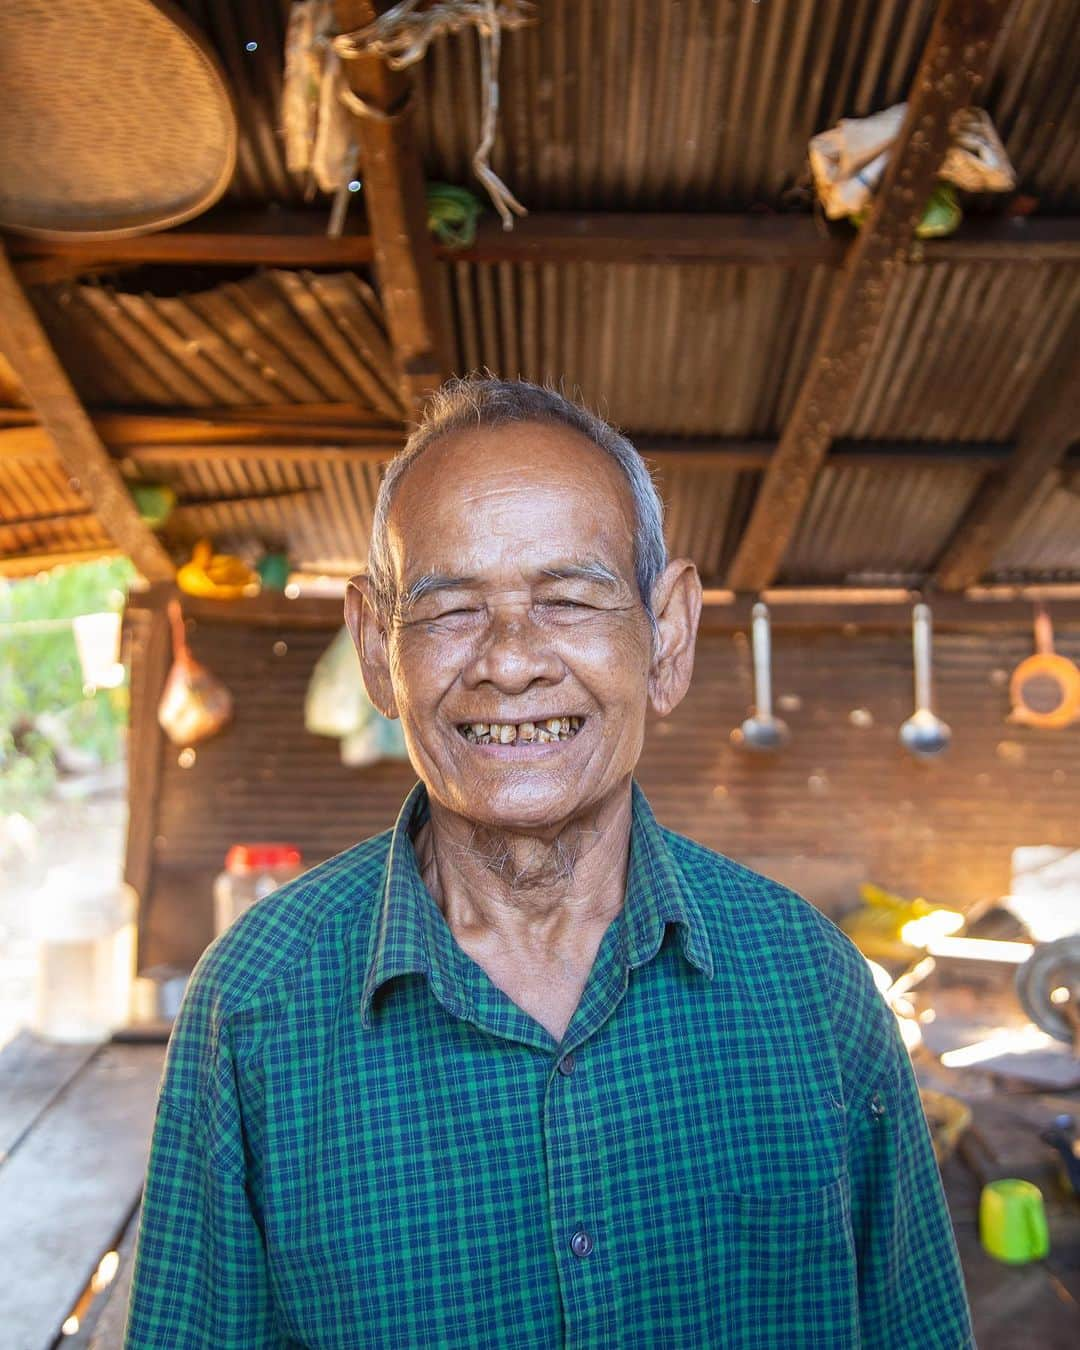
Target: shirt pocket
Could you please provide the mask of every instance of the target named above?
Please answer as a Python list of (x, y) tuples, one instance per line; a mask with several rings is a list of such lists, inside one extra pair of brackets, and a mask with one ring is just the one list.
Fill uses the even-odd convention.
[(857, 1274), (847, 1178), (842, 1177), (821, 1188), (776, 1195), (718, 1192), (704, 1196), (704, 1224), (709, 1266), (710, 1295), (709, 1344), (727, 1350), (856, 1350), (860, 1347)]

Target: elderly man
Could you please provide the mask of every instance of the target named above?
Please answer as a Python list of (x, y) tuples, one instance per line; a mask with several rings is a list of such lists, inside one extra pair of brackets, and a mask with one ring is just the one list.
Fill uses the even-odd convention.
[(371, 699), (400, 720), (419, 780), (391, 831), (348, 850), (261, 902), (210, 947), (194, 973), (172, 1037), (150, 1162), (128, 1327), (128, 1347), (522, 1347), (817, 1347), (821, 1350), (959, 1350), (973, 1343), (953, 1237), (912, 1071), (895, 1025), (855, 947), (810, 904), (776, 884), (658, 826), (633, 778), (649, 710), (668, 715), (690, 681), (702, 590), (691, 562), (666, 560), (659, 501), (638, 453), (608, 425), (554, 393), (525, 384), (473, 379), (447, 386), (382, 482), (367, 573), (351, 582), (346, 609)]

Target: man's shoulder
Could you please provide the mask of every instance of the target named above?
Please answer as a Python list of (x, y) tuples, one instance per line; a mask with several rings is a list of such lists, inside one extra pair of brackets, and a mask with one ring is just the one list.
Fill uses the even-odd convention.
[(768, 988), (775, 1003), (791, 1000), (792, 1015), (805, 1019), (814, 1008), (832, 1029), (835, 1050), (846, 1075), (876, 1071), (895, 1054), (893, 1019), (877, 989), (867, 961), (852, 940), (821, 910), (794, 890), (692, 840), (665, 831), (671, 853), (709, 931), (712, 948), (745, 977), (747, 987), (759, 993)]
[(192, 986), (211, 996), (219, 1012), (240, 1008), (261, 990), (307, 962), (314, 947), (332, 931), (334, 949), (344, 949), (341, 940), (348, 931), (368, 919), (382, 880), (393, 832), (389, 830), (359, 843), (302, 874), (252, 905), (205, 949), (191, 977)]
[(722, 937), (756, 947), (767, 946), (800, 962), (810, 956), (823, 964), (833, 977), (862, 980), (866, 973), (865, 961), (855, 944), (824, 912), (794, 889), (690, 838), (663, 828), (662, 833), (685, 886), (695, 899), (707, 923), (722, 929)]

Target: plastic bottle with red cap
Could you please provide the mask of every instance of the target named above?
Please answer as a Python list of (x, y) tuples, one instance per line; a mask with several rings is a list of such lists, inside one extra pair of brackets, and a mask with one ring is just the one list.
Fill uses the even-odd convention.
[(243, 913), (259, 900), (264, 898), (286, 882), (300, 875), (304, 869), (301, 851), (293, 845), (279, 842), (235, 843), (226, 854), (225, 868), (214, 881), (215, 935), (219, 935)]

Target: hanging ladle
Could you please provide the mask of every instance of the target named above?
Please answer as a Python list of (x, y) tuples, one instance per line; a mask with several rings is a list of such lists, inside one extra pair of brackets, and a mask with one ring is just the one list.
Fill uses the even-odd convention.
[(913, 609), (913, 645), (914, 651), (915, 711), (900, 727), (899, 738), (905, 749), (918, 758), (931, 758), (943, 752), (951, 741), (951, 731), (947, 724), (932, 712), (931, 702), (931, 611), (928, 605), (919, 603)]
[(760, 602), (754, 605), (752, 612), (752, 638), (755, 688), (755, 714), (743, 722), (741, 728), (741, 746), (754, 751), (771, 751), (781, 748), (789, 739), (790, 733), (786, 723), (772, 715), (770, 622), (768, 607)]

